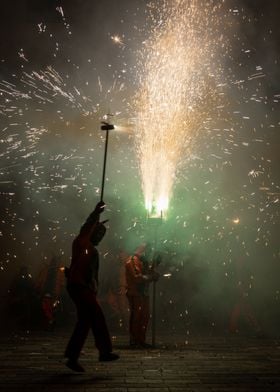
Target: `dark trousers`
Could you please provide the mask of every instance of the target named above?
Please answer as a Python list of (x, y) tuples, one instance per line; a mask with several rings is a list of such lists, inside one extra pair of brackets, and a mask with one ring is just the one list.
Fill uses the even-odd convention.
[(82, 289), (68, 288), (69, 293), (76, 306), (78, 319), (75, 328), (66, 348), (65, 353), (65, 357), (76, 359), (78, 358), (90, 330), (91, 328), (95, 341), (96, 347), (101, 354), (106, 354), (112, 351), (112, 345), (111, 340), (103, 313), (101, 308), (97, 301), (95, 291), (88, 289)]
[(133, 296), (127, 295), (129, 304), (130, 312), (129, 326), (130, 340), (130, 344), (141, 344), (145, 343), (146, 337), (146, 333), (150, 315), (149, 312), (149, 296)]

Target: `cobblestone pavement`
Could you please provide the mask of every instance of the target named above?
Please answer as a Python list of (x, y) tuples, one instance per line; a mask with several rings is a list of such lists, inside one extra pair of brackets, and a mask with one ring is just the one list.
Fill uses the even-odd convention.
[(167, 336), (158, 338), (158, 345), (157, 349), (139, 350), (130, 350), (126, 343), (126, 337), (117, 336), (113, 338), (115, 351), (121, 355), (121, 360), (111, 363), (99, 363), (97, 359), (97, 352), (94, 347), (92, 337), (89, 336), (83, 353), (81, 357), (81, 362), (86, 369), (86, 373), (81, 374), (73, 373), (64, 366), (63, 352), (69, 333), (55, 331), (50, 333), (11, 334), (0, 338), (1, 347), (0, 356), (1, 369), (0, 378), (0, 391), (58, 392), (69, 391), (89, 392), (93, 391), (134, 392), (220, 392), (224, 391), (241, 392), (271, 392), (280, 392), (280, 341), (266, 338), (260, 339), (236, 337), (190, 337), (188, 342), (181, 336)]

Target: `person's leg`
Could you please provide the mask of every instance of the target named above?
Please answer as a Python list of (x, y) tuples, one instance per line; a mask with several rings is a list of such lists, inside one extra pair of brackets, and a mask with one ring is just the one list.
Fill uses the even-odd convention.
[(130, 341), (130, 345), (135, 345), (137, 342), (137, 323), (135, 322), (136, 312), (135, 297), (131, 296), (127, 296), (129, 304), (130, 315), (129, 316), (129, 329)]
[(98, 349), (100, 353), (108, 353), (112, 351), (112, 347), (111, 338), (109, 333), (104, 315), (102, 310), (95, 297), (95, 299), (93, 299), (92, 307), (91, 320), (91, 326), (95, 341), (96, 348)]
[(77, 306), (77, 313), (78, 319), (71, 337), (67, 345), (65, 352), (65, 357), (69, 358), (78, 359), (79, 356), (87, 337), (90, 327), (90, 320), (87, 313), (84, 308), (83, 306)]
[(90, 327), (90, 320), (88, 316), (89, 312), (85, 304), (79, 298), (75, 298), (75, 302), (77, 310), (77, 315), (78, 319), (71, 337), (67, 345), (65, 352), (65, 357), (68, 358), (66, 365), (68, 367), (72, 370), (78, 372), (85, 372), (84, 368), (79, 364), (78, 360), (79, 356), (88, 334)]
[(87, 302), (90, 316), (90, 325), (94, 336), (96, 348), (98, 349), (99, 353), (99, 361), (113, 361), (119, 359), (119, 355), (112, 353), (112, 345), (111, 340), (103, 312), (98, 302), (97, 303), (96, 295), (93, 291), (89, 290), (84, 293), (84, 300)]
[(149, 297), (148, 296), (144, 296), (142, 297), (142, 301), (141, 308), (142, 306), (141, 323), (141, 327), (139, 332), (140, 334), (140, 340), (141, 344), (146, 344), (146, 334), (149, 321), (150, 317), (149, 301)]
[(73, 359), (78, 360), (81, 351), (87, 337), (90, 327), (90, 322), (82, 319), (78, 319), (73, 332), (65, 350), (65, 357)]
[(78, 293), (73, 299), (75, 303), (77, 312), (77, 322), (71, 337), (67, 345), (65, 352), (65, 357), (70, 358), (74, 360), (77, 360), (79, 356), (88, 334), (91, 324), (90, 315), (90, 310), (87, 305), (87, 304), (84, 300), (82, 293)]
[(147, 304), (144, 296), (137, 296), (135, 297), (134, 298), (134, 312), (133, 327), (133, 331), (135, 335), (135, 339), (137, 344), (141, 345), (145, 344), (145, 340), (146, 330), (148, 322), (146, 313), (147, 309)]

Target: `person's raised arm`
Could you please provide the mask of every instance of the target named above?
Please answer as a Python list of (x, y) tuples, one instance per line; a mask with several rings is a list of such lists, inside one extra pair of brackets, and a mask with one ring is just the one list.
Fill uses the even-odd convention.
[(96, 204), (95, 208), (88, 217), (86, 221), (81, 228), (80, 232), (80, 236), (85, 237), (90, 237), (95, 226), (99, 219), (100, 214), (104, 211), (105, 207), (105, 203), (102, 201), (101, 201)]

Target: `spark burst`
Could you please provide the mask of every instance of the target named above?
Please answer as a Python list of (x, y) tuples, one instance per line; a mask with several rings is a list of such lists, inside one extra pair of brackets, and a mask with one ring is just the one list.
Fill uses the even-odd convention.
[(116, 44), (122, 46), (124, 45), (124, 43), (122, 39), (119, 35), (113, 35), (115, 36), (111, 36), (111, 40)]
[(139, 67), (142, 71), (139, 77), (140, 89), (135, 98), (136, 118), (136, 143), (139, 156), (141, 176), (146, 208), (150, 211), (155, 209), (156, 213), (167, 210), (171, 192), (179, 162), (182, 158), (182, 153), (189, 154), (191, 144), (194, 137), (209, 113), (218, 105), (222, 76), (222, 72), (218, 55), (218, 48), (225, 45), (223, 37), (219, 31), (218, 21), (220, 20), (217, 16), (219, 9), (213, 2), (200, 6), (196, 0), (183, 1), (179, 0), (164, 0), (158, 8), (151, 7), (151, 13), (154, 25), (152, 29), (151, 37), (145, 42), (139, 57)]

